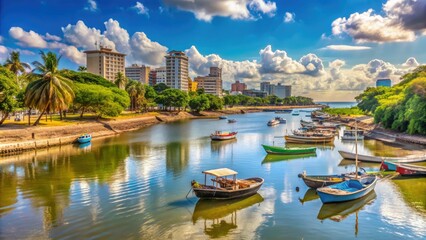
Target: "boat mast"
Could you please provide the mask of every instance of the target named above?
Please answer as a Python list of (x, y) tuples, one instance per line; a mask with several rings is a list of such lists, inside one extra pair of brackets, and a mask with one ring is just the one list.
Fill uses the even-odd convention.
[(357, 120), (355, 120), (355, 156), (356, 166), (355, 177), (357, 180), (358, 176), (358, 149), (357, 145), (358, 141), (357, 140), (358, 136), (357, 131), (358, 133), (357, 128)]

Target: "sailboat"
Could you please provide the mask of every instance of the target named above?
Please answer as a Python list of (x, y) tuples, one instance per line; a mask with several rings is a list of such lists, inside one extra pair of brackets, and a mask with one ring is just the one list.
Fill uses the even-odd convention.
[(367, 175), (360, 178), (358, 175), (358, 162), (357, 131), (357, 127), (355, 130), (355, 139), (356, 165), (355, 178), (344, 181), (340, 183), (316, 189), (320, 198), (323, 203), (344, 202), (353, 200), (358, 199), (364, 196), (373, 191), (375, 186), (377, 182), (377, 177), (373, 175)]

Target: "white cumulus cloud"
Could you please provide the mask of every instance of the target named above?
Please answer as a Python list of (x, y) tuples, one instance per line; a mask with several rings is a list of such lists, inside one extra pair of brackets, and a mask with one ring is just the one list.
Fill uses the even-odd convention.
[(98, 10), (97, 3), (95, 0), (88, 0), (87, 2), (87, 6), (83, 9), (94, 12)]
[(417, 61), (416, 58), (412, 57), (411, 57), (407, 59), (406, 62), (403, 63), (402, 66), (411, 68), (418, 67), (420, 65)]
[(137, 2), (136, 1), (136, 5), (132, 8), (136, 9), (137, 14), (144, 15), (150, 16), (149, 15), (149, 9), (142, 4), (143, 3)]
[(284, 16), (283, 22), (284, 21), (286, 23), (290, 23), (295, 21), (295, 15), (294, 13), (286, 12)]
[(11, 27), (9, 31), (10, 36), (15, 39), (19, 41), (18, 42), (17, 44), (23, 47), (46, 48), (45, 47), (47, 46), (47, 42), (44, 40), (42, 36), (35, 32), (31, 30), (28, 32), (24, 31), (22, 28), (18, 27)]
[(276, 3), (271, 1), (263, 0), (235, 0), (217, 1), (195, 0), (162, 0), (166, 5), (177, 8), (184, 11), (188, 11), (193, 13), (197, 19), (210, 22), (214, 16), (228, 17), (234, 19), (254, 19), (252, 12), (255, 12), (261, 14), (265, 14), (269, 16), (274, 16), (276, 11)]
[(343, 45), (329, 45), (321, 49), (323, 50), (327, 50), (342, 51), (352, 51), (367, 50), (371, 49), (371, 47), (365, 46), (361, 46)]
[(422, 0), (388, 0), (383, 6), (383, 15), (377, 14), (371, 9), (362, 13), (357, 12), (352, 14), (347, 18), (344, 17), (334, 20), (332, 24), (332, 31), (333, 35), (339, 35), (346, 34), (353, 38), (356, 42), (376, 42), (380, 43), (385, 42), (407, 42), (414, 41), (417, 36), (426, 34), (426, 1)]

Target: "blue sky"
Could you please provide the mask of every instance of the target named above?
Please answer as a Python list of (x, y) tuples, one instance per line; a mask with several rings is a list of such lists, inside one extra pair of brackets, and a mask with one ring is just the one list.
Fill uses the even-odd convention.
[(284, 1), (262, 0), (230, 0), (216, 1), (194, 0), (166, 0), (112, 1), (90, 0), (61, 1), (45, 0), (8, 1), (1, 0), (0, 11), (0, 62), (4, 61), (10, 51), (19, 49), (22, 53), (22, 60), (30, 62), (38, 59), (38, 50), (49, 50), (58, 52), (64, 56), (61, 67), (76, 69), (78, 65), (84, 65), (83, 51), (94, 47), (90, 39), (102, 39), (117, 50), (128, 54), (127, 63), (135, 62), (152, 66), (160, 66), (163, 54), (172, 49), (187, 51), (190, 61), (192, 76), (206, 74), (209, 66), (218, 65), (224, 69), (225, 87), (237, 79), (247, 82), (251, 87), (257, 87), (262, 80), (294, 85), (295, 93), (311, 96), (317, 99), (325, 93), (337, 92), (343, 96), (354, 95), (367, 86), (374, 85), (375, 78), (388, 77), (397, 82), (402, 73), (426, 61), (426, 24), (412, 24), (419, 21), (426, 22), (426, 5), (424, 0), (385, 0), (381, 1), (361, 0), (288, 0)]

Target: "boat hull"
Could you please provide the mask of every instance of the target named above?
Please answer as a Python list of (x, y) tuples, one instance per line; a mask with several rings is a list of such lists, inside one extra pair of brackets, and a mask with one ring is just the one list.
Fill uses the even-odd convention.
[(78, 138), (77, 141), (78, 143), (82, 144), (91, 142), (92, 137), (88, 137), (90, 138)]
[(287, 135), (289, 136), (285, 136), (285, 138), (286, 142), (291, 143), (328, 143), (334, 141), (334, 136), (326, 137), (307, 137), (303, 136)]
[(236, 135), (231, 135), (233, 136), (211, 136), (211, 140), (217, 141), (221, 141), (235, 139), (236, 137)]
[(316, 152), (316, 148), (315, 147), (305, 148), (286, 148), (273, 146), (263, 145), (262, 146), (267, 153), (270, 154), (288, 155), (305, 154), (314, 153)]
[(403, 176), (426, 176), (426, 167), (417, 166), (413, 165), (403, 164), (401, 164), (396, 166), (396, 172)]
[(305, 184), (309, 187), (315, 189), (343, 182), (345, 179), (345, 177), (341, 175), (337, 175), (319, 176), (306, 176), (302, 175), (301, 177)]
[(396, 171), (397, 167), (397, 165), (396, 164), (391, 162), (383, 161), (381, 164), (380, 168), (381, 170), (390, 171)]
[(264, 180), (261, 178), (250, 178), (244, 180), (254, 180), (257, 182), (251, 186), (247, 188), (240, 189), (234, 190), (229, 190), (214, 188), (209, 189), (201, 188), (193, 188), (193, 190), (196, 196), (201, 199), (215, 199), (222, 200), (240, 198), (251, 196), (257, 193), (257, 192), (263, 184)]
[[(362, 155), (358, 154), (358, 160), (360, 161), (367, 162), (380, 163), (384, 160), (385, 161), (403, 163), (408, 163), (421, 162), (426, 161), (426, 155), (422, 156), (396, 157), (380, 157), (374, 156)], [(339, 154), (345, 159), (351, 160), (355, 160), (355, 158), (356, 154), (354, 153), (338, 150)]]
[[(357, 180), (347, 180), (339, 184), (336, 184), (328, 187), (320, 188), (317, 189), (317, 192), (322, 202), (325, 203), (343, 202), (350, 201), (360, 198), (366, 195), (370, 192), (374, 190), (375, 185), (377, 181), (377, 177), (376, 176), (373, 176), (369, 177), (364, 177), (365, 179), (364, 180), (371, 179), (375, 178), (372, 182), (365, 187), (353, 192), (346, 192), (343, 194), (335, 194), (328, 192), (326, 192), (327, 188), (334, 188), (341, 184), (343, 184), (349, 181), (359, 181)], [(363, 181), (363, 179), (359, 180)]]

